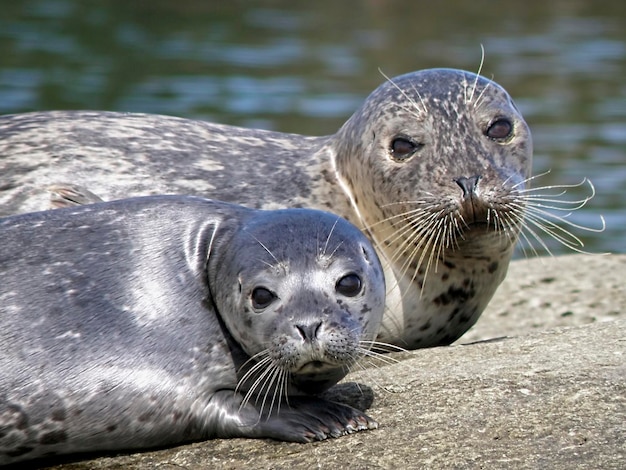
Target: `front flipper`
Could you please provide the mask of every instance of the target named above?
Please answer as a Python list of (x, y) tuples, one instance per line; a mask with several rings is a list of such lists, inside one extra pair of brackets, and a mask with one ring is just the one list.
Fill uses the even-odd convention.
[(104, 200), (82, 186), (70, 184), (57, 184), (49, 187), (47, 189), (50, 193), (50, 208), (53, 209), (67, 207), (71, 207), (79, 205), (84, 205), (103, 201)]
[(261, 411), (250, 402), (240, 409), (241, 396), (230, 391), (222, 391), (215, 394), (211, 401), (211, 405), (221, 405), (220, 421), (217, 425), (218, 433), (217, 437), (236, 437), (269, 438), (285, 441), (300, 442), (306, 443), (331, 437), (337, 437), (363, 430), (378, 428), (378, 423), (364, 413), (349, 406), (309, 396), (288, 397), (288, 404), (283, 401), (279, 410)]

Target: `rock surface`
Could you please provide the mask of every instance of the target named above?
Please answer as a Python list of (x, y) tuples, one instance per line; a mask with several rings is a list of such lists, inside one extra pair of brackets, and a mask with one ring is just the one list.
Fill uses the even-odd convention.
[(89, 469), (272, 468), (353, 468), (362, 469), (431, 468), (541, 468), (561, 469), (584, 468), (623, 469), (626, 461), (626, 305), (626, 255), (589, 256), (577, 255), (545, 259), (518, 260), (512, 263), (508, 277), (475, 327), (453, 346), (388, 355), (398, 361), (351, 374), (345, 383), (328, 392), (332, 399), (368, 409), (368, 413), (379, 421), (380, 429), (307, 445), (244, 439), (216, 440), (156, 451), (57, 465), (57, 469)]

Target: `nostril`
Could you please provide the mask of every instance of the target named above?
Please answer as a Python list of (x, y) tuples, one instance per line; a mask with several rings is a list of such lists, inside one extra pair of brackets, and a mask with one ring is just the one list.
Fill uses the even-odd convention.
[(319, 322), (304, 323), (296, 324), (295, 326), (299, 333), (302, 338), (306, 341), (312, 341), (316, 339), (320, 329), (322, 322), (318, 321)]
[(477, 175), (470, 177), (460, 177), (453, 180), (459, 185), (463, 191), (463, 197), (465, 198), (476, 192), (477, 187), (479, 182), (482, 177), (481, 175)]

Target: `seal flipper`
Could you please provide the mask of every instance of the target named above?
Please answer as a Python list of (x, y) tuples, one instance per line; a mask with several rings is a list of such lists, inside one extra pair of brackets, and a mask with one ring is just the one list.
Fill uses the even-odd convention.
[[(364, 413), (352, 407), (311, 396), (297, 396), (288, 398), (288, 404), (284, 404), (279, 410), (272, 410), (271, 413), (263, 412), (250, 403), (240, 409), (241, 396), (230, 391), (223, 390), (212, 397), (210, 402), (219, 406), (221, 414), (216, 437), (235, 437), (268, 438), (279, 440), (306, 443), (331, 437), (335, 438), (358, 431), (378, 428), (378, 423)], [(230, 412), (224, 414), (225, 408), (230, 408)]]
[(50, 193), (50, 209), (53, 209), (83, 205), (100, 202), (104, 200), (82, 186), (70, 184), (56, 184), (46, 188)]

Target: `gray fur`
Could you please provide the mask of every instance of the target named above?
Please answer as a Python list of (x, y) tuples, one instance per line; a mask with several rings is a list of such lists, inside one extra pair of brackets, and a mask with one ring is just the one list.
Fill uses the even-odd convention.
[[(176, 196), (152, 196), (8, 217), (0, 222), (0, 465), (55, 454), (151, 447), (216, 437), (263, 437), (304, 442), (375, 427), (377, 423), (360, 411), (311, 396), (334, 385), (371, 345), (383, 315), (385, 292), (383, 272), (373, 248), (357, 228), (334, 215), (307, 209), (259, 211), (194, 197)], [(363, 285), (356, 295), (343, 296), (336, 286), (339, 278), (356, 273)], [(250, 303), (254, 287), (263, 286), (277, 295), (272, 303), (260, 311)], [(245, 376), (257, 363), (263, 366)], [(265, 370), (269, 374), (254, 386)]]
[[(0, 117), (0, 212), (10, 214), (49, 207), (45, 188), (54, 183), (78, 183), (106, 200), (144, 194), (181, 193), (202, 195), (259, 208), (306, 207), (330, 210), (361, 227), (373, 242), (383, 263), (388, 288), (387, 307), (379, 339), (409, 348), (449, 344), (463, 334), (479, 317), (505, 275), (520, 228), (524, 205), (519, 203), (516, 217), (511, 216), (512, 199), (526, 188), (532, 161), (532, 142), (529, 129), (506, 91), (494, 82), (461, 70), (431, 69), (397, 77), (379, 86), (336, 134), (319, 138), (240, 128), (164, 116), (98, 112), (53, 112)], [(422, 147), (404, 161), (394, 160), (391, 149), (395, 137), (404, 135)], [(500, 117), (511, 121), (513, 132), (508, 139), (492, 139), (486, 135), (488, 127)], [(479, 184), (466, 195), (456, 181), (480, 176)], [(420, 211), (422, 217), (409, 217), (409, 211)]]

